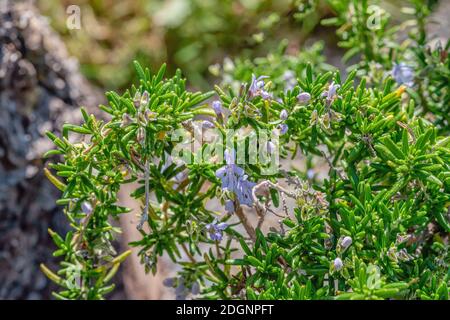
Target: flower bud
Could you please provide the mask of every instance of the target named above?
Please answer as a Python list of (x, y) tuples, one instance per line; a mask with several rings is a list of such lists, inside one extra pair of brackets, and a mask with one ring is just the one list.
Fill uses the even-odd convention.
[(304, 92), (297, 95), (297, 99), (298, 103), (302, 104), (306, 104), (310, 101), (311, 97), (310, 93)]
[(341, 259), (339, 257), (335, 259), (333, 263), (334, 268), (336, 271), (340, 271), (343, 267), (343, 263)]
[(131, 123), (132, 121), (131, 117), (126, 113), (124, 113), (122, 117), (122, 121), (121, 126), (122, 128), (125, 127)]
[(156, 119), (157, 113), (152, 111), (148, 109), (146, 110), (145, 111), (145, 119), (151, 121), (157, 120)]
[(322, 123), (324, 127), (324, 128), (329, 129), (331, 124), (330, 121), (330, 117), (328, 113), (325, 113), (322, 118)]
[(139, 143), (143, 143), (145, 138), (145, 129), (142, 127), (141, 126), (138, 130), (137, 135), (137, 140)]
[(288, 113), (284, 108), (280, 113), (280, 119), (282, 120), (286, 120), (288, 117)]
[(193, 283), (191, 289), (191, 293), (194, 295), (196, 295), (200, 293), (200, 287), (198, 282), (197, 281)]
[(140, 103), (141, 103), (141, 107), (146, 107), (149, 102), (149, 93), (146, 91), (144, 91), (144, 93), (142, 95)]
[(228, 57), (225, 57), (224, 61), (223, 66), (224, 71), (229, 73), (233, 72), (233, 71), (235, 68), (234, 62)]
[(312, 125), (316, 124), (318, 118), (318, 114), (316, 108), (311, 114), (310, 124)]
[(276, 147), (274, 143), (272, 141), (268, 141), (267, 144), (267, 151), (270, 155), (271, 154), (275, 151)]
[(207, 120), (204, 120), (202, 123), (202, 128), (205, 129), (210, 129), (215, 127), (215, 125), (211, 122)]
[(222, 115), (222, 106), (221, 102), (216, 100), (212, 103), (212, 107), (218, 117)]
[(174, 287), (174, 286), (176, 282), (176, 278), (172, 277), (171, 278), (167, 278), (163, 280), (163, 285), (167, 287)]
[(341, 242), (341, 245), (344, 250), (348, 248), (352, 243), (352, 238), (348, 236), (347, 236), (343, 238)]
[(133, 100), (133, 103), (136, 109), (139, 109), (141, 101), (141, 96), (140, 92), (136, 92), (135, 96)]

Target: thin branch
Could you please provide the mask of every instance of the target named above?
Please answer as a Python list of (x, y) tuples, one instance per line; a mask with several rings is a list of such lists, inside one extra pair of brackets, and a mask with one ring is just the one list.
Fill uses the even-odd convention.
[(189, 251), (185, 244), (186, 243), (181, 243), (181, 247), (185, 253), (188, 257), (191, 262), (195, 264), (196, 262), (197, 264), (197, 262), (190, 252)]
[(145, 166), (145, 178), (144, 176), (145, 182), (144, 180), (145, 188), (145, 201), (144, 210), (139, 223), (137, 226), (137, 229), (140, 230), (142, 229), (143, 225), (148, 219), (148, 211), (150, 194), (149, 189), (149, 168), (148, 161), (146, 161)]
[[(296, 194), (284, 188), (267, 180), (261, 182), (254, 187), (252, 191), (252, 197), (255, 204), (255, 208), (258, 215), (260, 217), (257, 228), (261, 228), (264, 222), (265, 218), (265, 212), (269, 212), (280, 218), (285, 218), (289, 216), (287, 213), (284, 195), (295, 199), (297, 196)], [(268, 189), (269, 187), (273, 188), (281, 193), (283, 201), (283, 208), (286, 213), (285, 217), (278, 214), (273, 211), (267, 204), (264, 208), (259, 201), (256, 195), (262, 189), (266, 188)]]
[(256, 234), (255, 230), (251, 224), (249, 222), (245, 214), (244, 213), (242, 208), (237, 200), (235, 202), (235, 207), (236, 209), (235, 214), (237, 215), (245, 229), (252, 241), (256, 241)]
[(339, 176), (339, 177), (341, 180), (345, 180), (345, 178), (342, 174), (341, 171), (336, 168), (333, 164), (331, 160), (325, 153), (326, 152), (321, 151), (322, 154), (324, 158), (327, 162), (331, 169), (335, 170)]

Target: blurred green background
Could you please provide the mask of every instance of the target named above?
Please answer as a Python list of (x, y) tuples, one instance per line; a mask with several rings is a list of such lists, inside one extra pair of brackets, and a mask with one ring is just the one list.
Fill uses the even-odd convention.
[[(162, 63), (167, 62), (169, 74), (173, 74), (176, 68), (181, 68), (191, 87), (204, 90), (212, 88), (211, 81), (219, 81), (210, 71), (215, 69), (210, 67), (222, 63), (226, 57), (246, 59), (264, 56), (277, 48), (283, 39), (287, 39), (288, 46), (287, 52), (294, 55), (318, 40), (325, 41), (324, 51), (329, 63), (339, 67), (342, 53), (336, 46), (335, 28), (320, 26), (320, 20), (336, 15), (325, 0), (120, 0), (35, 0), (42, 14), (48, 17), (50, 24), (62, 37), (70, 53), (79, 60), (82, 73), (93, 83), (102, 89), (119, 91), (127, 88), (135, 79), (132, 61), (136, 59), (153, 70), (158, 69)], [(400, 8), (411, 3), (406, 0), (374, 0), (374, 3), (379, 3), (390, 15), (394, 23), (404, 20)], [(65, 24), (69, 15), (66, 11), (70, 5), (78, 5), (81, 10), (81, 30), (69, 30)], [(344, 6), (349, 0), (332, 0)], [(432, 4), (436, 0), (427, 0)]]
[[(172, 73), (177, 68), (181, 68), (192, 86), (198, 89), (212, 88), (209, 82), (212, 76), (208, 70), (211, 65), (223, 62), (224, 57), (254, 57), (267, 54), (270, 49), (276, 48), (282, 39), (289, 39), (288, 52), (298, 52), (308, 35), (318, 24), (320, 17), (332, 14), (327, 7), (319, 1), (289, 0), (174, 0), (119, 0), (35, 0), (43, 15), (47, 16), (51, 25), (63, 38), (70, 53), (79, 60), (82, 71), (87, 78), (100, 87), (106, 89), (125, 89), (135, 78), (131, 61), (137, 59), (144, 65), (157, 69), (163, 61), (168, 63), (168, 70)], [(66, 26), (67, 15), (66, 10), (71, 5), (78, 5), (81, 10), (81, 30), (69, 30)]]

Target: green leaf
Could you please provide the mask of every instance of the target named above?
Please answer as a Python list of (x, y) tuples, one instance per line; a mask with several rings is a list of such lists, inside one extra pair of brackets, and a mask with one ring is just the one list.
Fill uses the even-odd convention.
[(279, 194), (277, 190), (272, 188), (270, 188), (270, 191), (273, 204), (276, 208), (278, 208), (280, 204), (279, 199)]
[(136, 61), (137, 60), (133, 61), (134, 66), (137, 73), (139, 79), (145, 82), (147, 79), (145, 75), (145, 73), (143, 69), (139, 63), (140, 62)]

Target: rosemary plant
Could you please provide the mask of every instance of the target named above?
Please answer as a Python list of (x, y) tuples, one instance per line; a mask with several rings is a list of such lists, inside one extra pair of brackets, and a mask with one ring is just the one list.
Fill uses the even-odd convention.
[[(81, 125), (65, 124), (61, 138), (47, 133), (56, 146), (47, 156), (59, 155), (61, 160), (48, 166), (46, 175), (62, 192), (60, 203), (73, 230), (64, 236), (49, 231), (57, 247), (54, 255), (62, 257), (60, 270), (54, 272), (42, 265), (42, 271), (62, 288), (55, 296), (62, 299), (101, 299), (113, 289), (111, 279), (130, 252), (115, 253), (113, 242), (120, 230), (113, 221), (130, 210), (117, 204), (117, 193), (124, 184), (132, 183), (136, 188), (132, 195), (142, 206), (136, 225), (142, 239), (129, 244), (139, 249), (139, 256), (147, 271), (156, 273), (158, 259), (165, 254), (181, 268), (176, 277), (164, 280), (164, 285), (174, 288), (177, 298), (240, 299), (449, 299), (449, 260), (448, 256), (450, 185), (450, 148), (448, 108), (449, 45), (429, 49), (421, 35), (407, 47), (392, 44), (392, 51), (379, 50), (381, 45), (389, 42), (395, 31), (387, 28), (388, 18), (382, 17), (380, 31), (368, 38), (366, 26), (367, 1), (333, 1), (338, 11), (337, 18), (325, 23), (342, 24), (346, 13), (353, 12), (352, 24), (339, 29), (338, 34), (348, 37), (342, 44), (348, 50), (344, 59), (359, 55), (359, 61), (344, 78), (337, 69), (323, 63), (319, 44), (297, 57), (287, 56), (283, 44), (277, 52), (254, 61), (237, 59), (211, 71), (223, 73), (223, 82), (212, 92), (189, 92), (179, 70), (172, 78), (165, 78), (165, 64), (154, 74), (135, 63), (140, 82), (122, 95), (107, 92), (108, 106), (100, 106), (109, 120), (101, 121), (81, 110), (84, 120)], [(285, 162), (300, 156), (306, 159), (306, 168), (283, 169), (277, 158)], [(412, 65), (402, 60), (403, 56), (411, 56)], [(326, 168), (324, 176), (319, 174), (318, 165)]]

